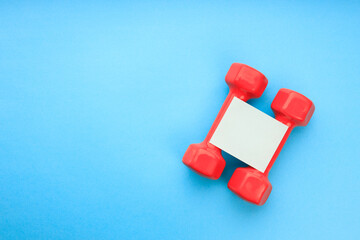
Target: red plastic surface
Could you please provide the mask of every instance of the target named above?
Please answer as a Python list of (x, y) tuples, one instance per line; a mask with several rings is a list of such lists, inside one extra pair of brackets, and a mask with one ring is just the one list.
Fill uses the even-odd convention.
[(271, 107), (275, 114), (275, 118), (289, 127), (272, 158), (264, 173), (261, 172), (251, 167), (240, 168), (236, 169), (228, 184), (229, 189), (242, 198), (252, 203), (259, 205), (263, 205), (266, 201), (272, 190), (272, 186), (268, 179), (269, 172), (285, 143), (290, 133), (294, 127), (307, 125), (314, 113), (315, 107), (311, 100), (297, 92), (287, 89), (280, 89), (272, 102)]
[(209, 142), (220, 122), (233, 98), (236, 97), (244, 101), (246, 101), (252, 98), (257, 98), (261, 96), (267, 85), (268, 81), (264, 75), (255, 69), (243, 64), (237, 63), (233, 63), (230, 68), (225, 78), (226, 82), (230, 88), (229, 93), (204, 141), (198, 144), (191, 144), (185, 153), (183, 159), (183, 163), (198, 174), (211, 179), (218, 179), (221, 175), (226, 164), (221, 154), (221, 150), (215, 146), (209, 143)]

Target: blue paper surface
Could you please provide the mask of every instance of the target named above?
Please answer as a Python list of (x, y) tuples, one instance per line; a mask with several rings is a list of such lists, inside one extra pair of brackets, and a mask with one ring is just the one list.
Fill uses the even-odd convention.
[[(360, 234), (360, 150), (359, 146), (360, 90), (360, 3), (356, 1), (343, 2), (311, 1), (190, 1), (174, 3), (169, 1), (39, 1), (27, 2), (1, 1), (0, 6), (0, 239), (356, 239)], [(273, 117), (270, 105), (279, 88), (290, 88), (308, 96), (316, 105), (315, 113), (308, 126), (294, 130), (269, 175), (273, 190), (266, 204), (261, 207), (244, 202), (228, 190), (227, 183), (235, 169), (244, 165), (225, 153), (227, 165), (221, 178), (215, 182), (198, 176), (183, 165), (181, 159), (189, 144), (203, 141), (228, 92), (224, 77), (232, 62), (246, 63), (268, 76), (269, 84), (262, 97), (248, 102)]]

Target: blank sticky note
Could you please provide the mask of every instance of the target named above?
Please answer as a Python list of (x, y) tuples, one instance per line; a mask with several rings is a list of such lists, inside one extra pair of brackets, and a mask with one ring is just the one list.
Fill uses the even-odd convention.
[(264, 172), (287, 130), (288, 126), (280, 122), (239, 99), (234, 97), (211, 139), (210, 143), (258, 170)]

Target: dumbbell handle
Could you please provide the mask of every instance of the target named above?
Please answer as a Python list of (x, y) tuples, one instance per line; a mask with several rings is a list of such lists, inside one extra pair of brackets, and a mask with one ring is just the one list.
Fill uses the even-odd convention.
[(237, 91), (234, 91), (234, 89), (230, 88), (230, 90), (218, 114), (207, 135), (204, 141), (205, 142), (210, 146), (214, 146), (213, 145), (209, 143), (212, 137), (220, 122), (228, 108), (234, 97), (236, 97), (246, 102), (249, 98), (249, 96), (245, 93)]
[(276, 150), (267, 167), (264, 172), (264, 173), (267, 177), (274, 163), (282, 149), (290, 134), (293, 129), (296, 125), (288, 119), (285, 117), (281, 115), (276, 115), (275, 119), (279, 121), (288, 126), (288, 128), (279, 145)]

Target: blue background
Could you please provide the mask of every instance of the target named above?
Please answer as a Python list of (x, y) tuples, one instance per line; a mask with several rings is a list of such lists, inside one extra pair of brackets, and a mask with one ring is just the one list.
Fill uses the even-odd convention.
[[(166, 1), (144, 2), (73, 1), (15, 2), (1, 1), (0, 9), (0, 239), (306, 239), (354, 239), (360, 235), (360, 176), (359, 120), (360, 82), (360, 2), (267, 1), (249, 2), (227, 1), (208, 1), (171, 3)], [(269, 78), (269, 85), (261, 98), (249, 101), (252, 105), (273, 116), (270, 105), (277, 91), (283, 87), (299, 91), (313, 100), (316, 106), (315, 114), (307, 127), (295, 129), (269, 175), (273, 190), (266, 204), (261, 207), (244, 202), (229, 191), (226, 185), (236, 167), (243, 166), (238, 161), (226, 154), (227, 165), (221, 178), (216, 181), (205, 179), (192, 172), (182, 164), (181, 159), (189, 144), (202, 141), (229, 91), (223, 79), (232, 62), (245, 63), (263, 72)]]

